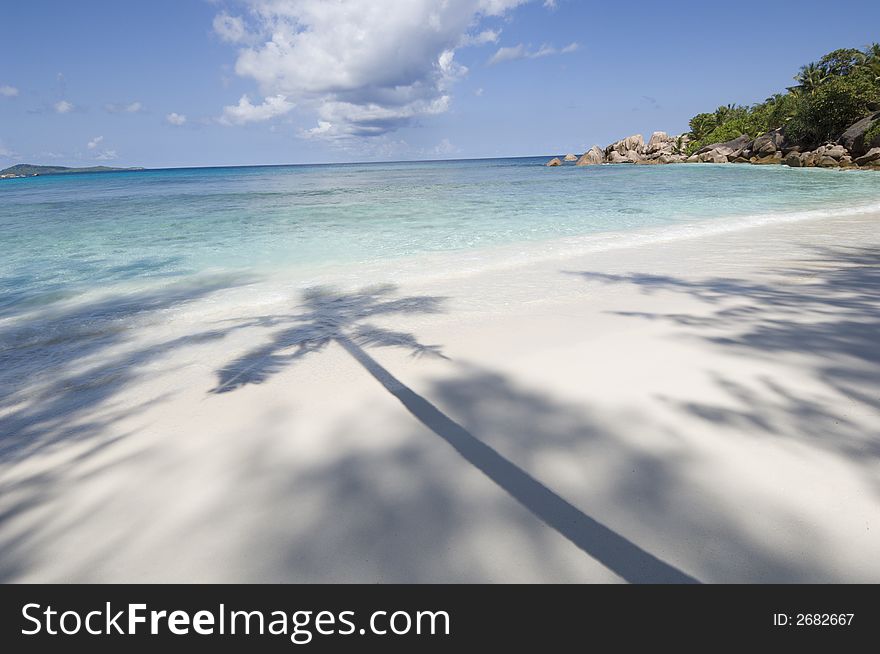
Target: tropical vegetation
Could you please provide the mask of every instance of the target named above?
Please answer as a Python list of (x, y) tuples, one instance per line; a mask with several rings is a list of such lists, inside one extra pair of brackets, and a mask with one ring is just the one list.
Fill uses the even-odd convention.
[[(744, 134), (754, 138), (774, 129), (785, 128), (786, 139), (794, 144), (812, 148), (824, 142), (836, 139), (850, 125), (874, 111), (880, 109), (880, 44), (875, 43), (865, 49), (839, 49), (825, 55), (818, 61), (803, 66), (794, 78), (796, 84), (760, 102), (750, 106), (731, 104), (720, 106), (714, 112), (697, 114), (689, 122), (691, 140), (688, 146), (689, 154), (708, 144), (728, 141)], [(880, 120), (871, 127), (871, 132), (880, 132)]]

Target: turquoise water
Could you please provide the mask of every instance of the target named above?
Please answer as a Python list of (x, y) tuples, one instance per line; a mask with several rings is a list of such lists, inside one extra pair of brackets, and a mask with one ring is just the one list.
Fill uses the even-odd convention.
[(41, 177), (0, 181), (0, 312), (22, 304), (39, 306), (99, 286), (182, 277), (217, 270), (262, 272), (294, 265), (302, 269), (388, 260), (427, 252), (477, 250), (497, 245), (728, 219), (734, 216), (759, 216), (880, 202), (880, 177), (877, 173), (790, 169), (783, 166), (717, 166), (713, 165), (568, 167), (547, 169), (542, 158), (349, 165), (176, 169), (123, 173)]

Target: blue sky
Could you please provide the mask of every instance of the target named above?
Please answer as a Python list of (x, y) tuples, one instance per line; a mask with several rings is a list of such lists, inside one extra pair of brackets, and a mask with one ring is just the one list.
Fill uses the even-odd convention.
[(838, 4), (823, 2), (590, 2), (575, 0), (238, 0), (64, 1), (4, 2), (0, 28), (0, 167), (19, 162), (70, 165), (194, 166), (509, 156), (576, 152), (634, 133), (685, 131), (689, 116), (730, 102), (753, 103), (789, 85), (798, 67), (837, 47), (861, 47), (880, 39), (880, 4), (876, 0)]

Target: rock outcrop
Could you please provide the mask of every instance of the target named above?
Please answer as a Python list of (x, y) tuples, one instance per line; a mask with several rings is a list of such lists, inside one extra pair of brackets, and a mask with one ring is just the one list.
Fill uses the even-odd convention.
[(785, 142), (783, 131), (780, 128), (766, 133), (756, 138), (749, 147), (751, 151), (751, 156), (760, 157), (765, 157), (774, 155), (777, 151), (782, 152), (784, 148)]
[(794, 167), (804, 167), (804, 162), (801, 153), (793, 151), (786, 156), (784, 161), (787, 166)]
[(621, 154), (616, 150), (611, 150), (606, 156), (606, 161), (609, 163), (632, 163), (630, 159)]
[(838, 144), (829, 144), (822, 146), (816, 150), (819, 154), (830, 157), (836, 160), (839, 160), (848, 154), (847, 149)]
[(632, 163), (639, 163), (643, 161), (644, 157), (640, 154), (638, 150), (628, 150), (623, 156)]
[(870, 164), (874, 162), (880, 162), (880, 147), (874, 147), (863, 155), (854, 159), (854, 163), (860, 166), (864, 166)]
[[(880, 169), (880, 134), (867, 139), (868, 130), (880, 120), (879, 111), (851, 125), (837, 141), (823, 144), (811, 151), (804, 151), (800, 146), (787, 142), (784, 128), (773, 130), (753, 139), (745, 134), (725, 142), (712, 143), (698, 149), (690, 155), (686, 154), (689, 135), (669, 136), (665, 131), (654, 132), (646, 144), (641, 134), (632, 135), (601, 148), (595, 145), (579, 158), (569, 154), (564, 157), (566, 162), (576, 161), (577, 166), (626, 163), (643, 165), (647, 164), (692, 163), (784, 164), (793, 167), (860, 168)], [(562, 166), (562, 160), (554, 157), (546, 166)]]
[(645, 154), (650, 154), (654, 152), (662, 150), (666, 145), (672, 141), (666, 132), (660, 131), (654, 131), (644, 149)]
[(646, 144), (641, 134), (637, 134), (618, 141), (606, 147), (604, 151), (606, 163), (631, 163), (642, 164), (683, 162), (686, 158), (683, 154), (689, 140), (686, 135), (670, 136), (664, 132), (654, 132)]
[(644, 141), (641, 134), (637, 134), (625, 138), (614, 143), (606, 147), (605, 151), (606, 157), (610, 156), (611, 152), (615, 151), (624, 156), (630, 151), (637, 151), (644, 148)]
[(844, 132), (836, 143), (847, 149), (855, 159), (861, 157), (874, 147), (880, 147), (880, 133), (869, 143), (865, 143), (865, 134), (876, 122), (880, 121), (880, 112), (876, 112), (855, 123), (846, 130)]
[(576, 165), (579, 166), (596, 165), (605, 163), (605, 151), (597, 145), (593, 145), (591, 149), (582, 155), (577, 161)]
[(776, 151), (771, 154), (760, 156), (753, 156), (749, 158), (749, 163), (758, 165), (779, 164), (783, 162), (783, 156), (781, 151)]
[(727, 157), (743, 151), (750, 143), (751, 139), (746, 135), (742, 135), (729, 141), (710, 144), (699, 149), (693, 154), (700, 155), (714, 152), (720, 155)]

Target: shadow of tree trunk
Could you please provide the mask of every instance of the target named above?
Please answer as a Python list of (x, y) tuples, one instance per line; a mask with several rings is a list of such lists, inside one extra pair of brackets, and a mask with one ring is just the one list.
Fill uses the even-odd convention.
[(335, 340), (389, 392), (396, 397), (412, 416), (454, 448), (461, 456), (532, 513), (582, 550), (625, 580), (632, 583), (700, 583), (697, 579), (661, 560), (582, 512), (493, 449), (475, 437), (432, 404), (403, 383), (347, 336), (337, 335)]

